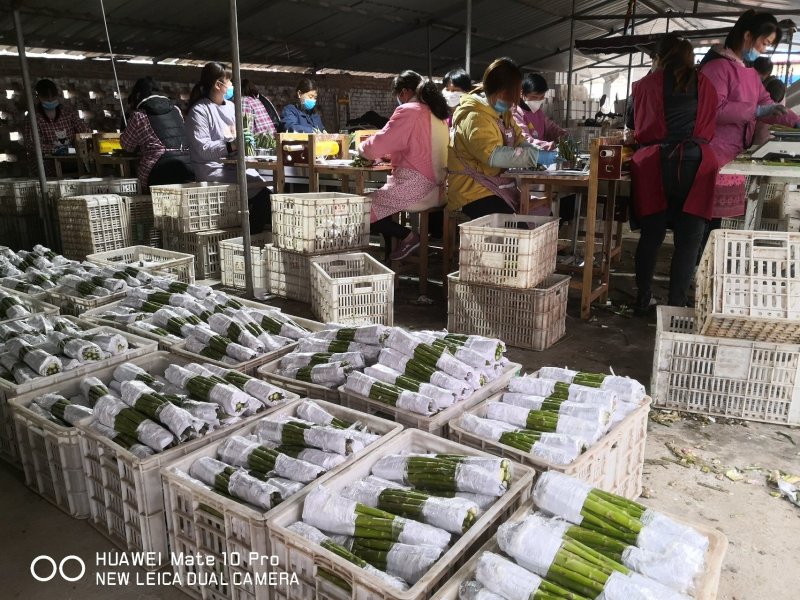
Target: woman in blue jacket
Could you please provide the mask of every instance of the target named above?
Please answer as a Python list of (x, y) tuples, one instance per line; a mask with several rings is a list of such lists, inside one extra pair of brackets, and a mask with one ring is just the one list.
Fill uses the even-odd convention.
[(291, 133), (312, 133), (325, 131), (321, 116), (316, 109), (318, 93), (315, 81), (304, 77), (298, 84), (296, 91), (298, 99), (297, 104), (290, 104), (284, 107), (281, 118), (284, 131)]

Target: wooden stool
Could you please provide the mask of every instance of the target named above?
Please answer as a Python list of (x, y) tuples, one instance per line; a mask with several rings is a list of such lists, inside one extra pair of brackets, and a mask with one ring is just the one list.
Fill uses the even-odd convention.
[[(429, 243), (430, 238), (429, 233), (429, 217), (431, 213), (442, 211), (444, 207), (440, 206), (416, 212), (405, 214), (416, 214), (419, 218), (419, 230), (420, 244), (416, 256), (410, 255), (401, 261), (395, 260), (391, 261), (391, 267), (393, 271), (399, 275), (403, 267), (410, 265), (419, 267), (411, 270), (415, 272), (419, 275), (419, 292), (421, 296), (427, 295), (429, 266), (429, 252), (430, 248)], [(447, 283), (445, 276), (444, 283), (445, 290)], [(405, 262), (405, 266), (400, 264)]]
[[(457, 252), (458, 244), (458, 224), (466, 222), (470, 219), (461, 211), (452, 211), (445, 208), (444, 213), (443, 240), (443, 276), (445, 283), (450, 272), (454, 264), (453, 253)], [(445, 293), (448, 290), (445, 284)]]

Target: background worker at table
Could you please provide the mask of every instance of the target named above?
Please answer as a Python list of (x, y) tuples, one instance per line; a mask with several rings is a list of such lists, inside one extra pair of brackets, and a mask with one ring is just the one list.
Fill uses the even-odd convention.
[[(74, 146), (74, 141), (76, 133), (89, 133), (90, 129), (72, 106), (64, 103), (54, 82), (48, 79), (42, 79), (37, 82), (34, 89), (36, 98), (35, 115), (43, 154), (66, 155), (70, 146)], [(30, 173), (34, 176), (37, 172), (32, 131), (30, 121), (26, 118), (23, 130), (24, 142), (28, 158)], [(52, 160), (44, 160), (45, 172), (48, 177), (56, 177), (55, 165)]]
[(538, 74), (530, 73), (523, 78), (521, 99), (514, 107), (512, 114), (526, 140), (541, 150), (551, 151), (556, 149), (558, 141), (567, 136), (567, 131), (559, 126), (546, 116), (542, 107), (548, 86), (544, 77)]
[(709, 143), (715, 136), (718, 98), (713, 85), (694, 68), (694, 57), (691, 42), (669, 33), (658, 43), (653, 72), (633, 84), (633, 110), (635, 137), (640, 146), (632, 157), (631, 170), (634, 212), (641, 227), (641, 235), (635, 258), (637, 300), (634, 309), (639, 314), (647, 313), (653, 306), (651, 289), (658, 251), (669, 227), (674, 231), (674, 250), (670, 269), (669, 305), (685, 307), (698, 252), (712, 208), (713, 191), (718, 168), (715, 154)]
[(514, 61), (507, 57), (495, 60), (485, 71), (481, 84), (472, 92), (463, 96), (453, 116), (453, 131), (448, 153), (448, 209), (456, 211), (460, 210), (472, 219), (495, 213), (515, 213), (519, 208), (519, 190), (514, 179), (503, 175), (508, 168), (535, 168), (540, 151), (525, 140), (511, 114), (511, 109), (518, 101), (522, 88), (522, 73)]
[(318, 92), (315, 81), (304, 77), (298, 84), (296, 90), (297, 97), (296, 104), (289, 104), (284, 107), (281, 118), (283, 128), (285, 132), (294, 133), (309, 133), (324, 132), (325, 128), (318, 107)]
[(258, 89), (250, 83), (248, 79), (242, 79), (242, 86), (243, 90), (241, 99), (243, 112), (251, 116), (251, 125), (250, 130), (254, 135), (263, 133), (274, 136), (279, 130), (280, 122), (277, 111), (271, 101), (260, 93)]
[(473, 86), (470, 75), (463, 69), (459, 68), (449, 71), (443, 78), (442, 82), (443, 86), (442, 90), (442, 94), (447, 104), (449, 114), (447, 120), (448, 126), (452, 126), (452, 116), (456, 108), (459, 104), (461, 97), (472, 89)]
[(446, 101), (437, 86), (431, 80), (424, 80), (417, 72), (407, 70), (394, 78), (392, 90), (399, 104), (384, 128), (361, 144), (359, 153), (372, 161), (390, 155), (393, 170), (385, 185), (370, 195), (372, 203), (371, 232), (400, 239), (400, 243), (391, 256), (392, 261), (403, 259), (420, 246), (420, 235), (391, 220), (393, 215), (404, 210), (423, 210), (441, 205), (444, 198), (449, 132), (445, 119), (448, 115)]

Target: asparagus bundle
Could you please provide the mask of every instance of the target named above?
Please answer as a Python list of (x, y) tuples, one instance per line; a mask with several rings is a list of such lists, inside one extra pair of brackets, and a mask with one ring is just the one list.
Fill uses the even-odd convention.
[(422, 545), (411, 545), (384, 539), (354, 538), (352, 545), (353, 553), (373, 566), (387, 573), (391, 576), (399, 577), (413, 585), (419, 581), (441, 557), (443, 550), (437, 547)]
[(180, 313), (176, 308), (160, 308), (160, 309), (153, 313), (152, 320), (155, 324), (165, 329), (175, 335), (182, 338), (186, 338), (190, 336), (195, 326), (202, 324), (201, 320), (187, 311), (184, 315), (182, 310)]
[(4, 287), (16, 291), (32, 295), (39, 295), (44, 293), (45, 289), (41, 286), (21, 279), (10, 277), (4, 277), (0, 283)]
[(75, 295), (86, 298), (97, 297), (105, 297), (111, 295), (111, 291), (103, 287), (98, 286), (90, 281), (79, 276), (75, 275), (66, 275), (59, 279), (59, 284), (58, 288), (59, 292), (68, 295)]
[(281, 370), (286, 370), (294, 368), (311, 367), (321, 364), (337, 362), (345, 366), (355, 369), (362, 369), (365, 365), (364, 356), (358, 352), (342, 352), (338, 353), (324, 352), (293, 352), (281, 358), (279, 363)]
[[(157, 291), (151, 288), (130, 288), (128, 294), (128, 298), (136, 298), (142, 301), (148, 302), (154, 305), (183, 307), (193, 312), (198, 309), (200, 305), (197, 300), (188, 294), (176, 293), (172, 293), (161, 291)], [(199, 310), (204, 310), (201, 306)]]
[(645, 387), (639, 382), (631, 378), (612, 375), (598, 374), (575, 371), (564, 368), (550, 367), (543, 367), (537, 373), (538, 377), (566, 383), (572, 383), (615, 392), (621, 401), (627, 402), (640, 403), (646, 395)]
[(281, 372), (286, 376), (297, 380), (324, 386), (333, 389), (338, 387), (345, 383), (349, 369), (339, 362), (331, 362), (329, 363), (299, 368), (289, 368)]
[(343, 455), (303, 446), (293, 446), (284, 444), (280, 444), (273, 441), (255, 436), (255, 439), (265, 446), (285, 455), (322, 467), (326, 472), (340, 465), (346, 461), (347, 457)]
[(310, 337), (305, 337), (298, 340), (297, 352), (308, 353), (342, 353), (357, 352), (362, 355), (366, 364), (373, 364), (378, 360), (378, 356), (381, 351), (380, 347), (353, 342), (349, 342), (338, 340), (330, 340), (318, 339)]
[(315, 425), (299, 420), (294, 419), (282, 421), (275, 421), (265, 417), (259, 421), (254, 432), (260, 439), (286, 445), (313, 448), (346, 456), (363, 450), (364, 446), (362, 442), (349, 434), (348, 430), (337, 429), (332, 427)]
[(226, 355), (230, 356), (239, 362), (246, 362), (258, 356), (258, 352), (245, 347), (206, 328), (201, 326), (195, 326), (190, 334), (189, 339), (194, 338), (201, 342), (206, 346)]
[(219, 377), (260, 401), (265, 407), (271, 407), (288, 399), (286, 391), (262, 380), (251, 377), (240, 372), (204, 362), (204, 367)]
[(402, 354), (413, 358), (423, 363), (443, 372), (460, 381), (465, 381), (472, 387), (476, 389), (485, 384), (485, 377), (479, 374), (472, 368), (447, 352), (446, 347), (437, 347), (421, 342), (415, 337), (399, 328), (394, 328), (386, 341), (387, 348), (395, 350)]
[(465, 412), (461, 419), (460, 426), (466, 430), (485, 439), (493, 440), (531, 454), (543, 460), (556, 464), (564, 465), (569, 464), (579, 456), (585, 449), (585, 441), (573, 435), (535, 431), (518, 428), (505, 422), (482, 418)]
[(160, 425), (136, 410), (129, 407), (124, 402), (109, 395), (104, 395), (97, 402), (94, 408), (95, 417), (101, 424), (127, 436), (138, 440), (151, 448), (156, 452), (160, 452), (173, 444), (175, 440), (174, 436)]
[(22, 303), (19, 298), (0, 290), (0, 318), (7, 319), (15, 319), (27, 316), (29, 316), (31, 313), (27, 306)]
[(617, 562), (573, 539), (564, 537), (556, 530), (548, 526), (545, 520), (535, 515), (531, 515), (521, 522), (502, 524), (498, 530), (497, 539), (500, 548), (525, 568), (564, 588), (590, 598), (601, 597), (611, 600), (649, 600), (655, 597), (661, 600), (688, 600), (687, 596), (674, 591), (661, 584), (634, 572)]
[(288, 456), (273, 449), (234, 435), (225, 439), (217, 450), (218, 458), (222, 461), (231, 465), (243, 467), (263, 475), (275, 475), (296, 481), (308, 483), (320, 476), (324, 471), (321, 467)]
[(313, 333), (312, 337), (316, 339), (333, 340), (358, 343), (375, 346), (382, 346), (390, 334), (392, 328), (377, 324), (354, 327), (346, 327), (326, 329)]
[(52, 355), (41, 349), (36, 349), (21, 338), (14, 338), (5, 343), (4, 351), (14, 358), (23, 362), (39, 376), (49, 376), (54, 375), (62, 371), (62, 364), (58, 357)]
[[(329, 537), (322, 533), (320, 530), (305, 523), (299, 521), (289, 526), (287, 529), (300, 536), (322, 547), (336, 555), (358, 566), (366, 572), (387, 584), (391, 587), (400, 591), (404, 591), (408, 589), (408, 585), (401, 579), (391, 576), (384, 572), (377, 569), (365, 561), (359, 558), (353, 554), (343, 546), (335, 542)], [(323, 576), (322, 568), (318, 573)]]
[(87, 339), (100, 348), (104, 352), (109, 355), (114, 356), (121, 354), (129, 349), (128, 341), (123, 335), (115, 333), (98, 333), (87, 336)]
[[(591, 445), (600, 439), (607, 430), (607, 424), (589, 421), (583, 418), (561, 413), (542, 410), (532, 410), (500, 402), (490, 402), (486, 404), (486, 418), (506, 422), (519, 427), (535, 431), (561, 433), (572, 435), (585, 440)], [(581, 411), (576, 411), (580, 415)]]
[(380, 509), (396, 515), (426, 523), (457, 535), (462, 535), (473, 525), (480, 511), (476, 503), (460, 498), (445, 498), (406, 488), (390, 481), (382, 480), (376, 476), (357, 481), (342, 490), (341, 495), (371, 507)]
[(154, 451), (150, 447), (139, 442), (136, 437), (115, 431), (113, 427), (109, 427), (95, 420), (88, 424), (90, 428), (99, 434), (110, 439), (128, 451), (136, 457), (140, 459), (146, 459), (154, 455)]
[(150, 282), (153, 286), (170, 293), (183, 294), (188, 294), (200, 300), (204, 299), (212, 294), (213, 290), (208, 286), (191, 284), (168, 279), (161, 277), (154, 277)]
[(431, 546), (441, 549), (447, 548), (450, 542), (451, 535), (444, 530), (422, 523), (400, 517), (330, 492), (320, 484), (305, 497), (302, 517), (304, 522), (328, 532), (362, 538), (394, 541), (412, 545)]
[(221, 384), (209, 378), (197, 374), (185, 368), (175, 365), (170, 365), (166, 370), (164, 375), (167, 380), (174, 385), (187, 390), (198, 399), (219, 404), (227, 414), (239, 416), (250, 404), (253, 397), (248, 394), (229, 384)]
[(13, 377), (13, 381), (20, 384), (30, 381), (39, 377), (38, 373), (22, 362), (20, 362), (10, 353), (0, 353), (0, 363)]
[[(235, 386), (232, 386), (226, 381), (200, 364), (194, 363), (190, 363), (185, 366), (186, 370), (190, 371), (199, 376), (204, 377), (213, 382), (221, 385), (228, 386), (238, 390)], [(247, 416), (254, 414), (263, 409), (263, 404), (258, 400), (246, 393), (246, 405), (242, 412), (242, 416)]]
[(281, 492), (275, 487), (265, 481), (260, 480), (241, 469), (230, 466), (211, 457), (202, 457), (193, 462), (190, 468), (189, 475), (212, 487), (216, 491), (251, 504), (263, 510), (270, 510), (282, 500)]
[(534, 503), (545, 512), (561, 517), (571, 523), (582, 526), (628, 544), (638, 546), (641, 550), (658, 554), (667, 553), (674, 546), (681, 546), (681, 550), (687, 553), (704, 555), (708, 547), (708, 538), (690, 527), (680, 524), (658, 512), (616, 495), (594, 488), (583, 482), (560, 473), (549, 471), (540, 476), (534, 488)]
[(589, 598), (573, 593), (555, 584), (545, 580), (529, 571), (498, 555), (490, 552), (484, 552), (480, 557), (476, 566), (475, 576), (478, 584), (491, 593), (491, 595), (476, 593), (482, 590), (472, 582), (465, 582), (466, 589), (463, 596), (460, 589), (459, 597), (479, 600), (495, 600), (500, 597), (509, 600), (589, 600)]
[(93, 415), (93, 410), (80, 405), (74, 404), (59, 394), (55, 393), (50, 393), (35, 398), (33, 402), (38, 406), (49, 412), (59, 420), (65, 424), (72, 425), (77, 425), (79, 421)]
[(124, 280), (117, 278), (107, 278), (99, 275), (90, 277), (88, 281), (96, 286), (100, 288), (104, 288), (112, 293), (118, 293), (123, 292), (128, 288), (127, 284)]
[(265, 352), (265, 345), (259, 338), (255, 336), (233, 318), (221, 313), (213, 314), (209, 319), (208, 323), (212, 330), (236, 342), (249, 349), (261, 354)]
[(251, 315), (246, 308), (236, 309), (228, 307), (224, 310), (223, 315), (235, 320), (238, 323), (263, 344), (267, 353), (287, 345), (291, 340), (283, 336), (277, 335), (273, 335), (264, 330), (261, 326)]
[(590, 404), (598, 403), (606, 407), (610, 401), (615, 409), (619, 398), (615, 392), (574, 384), (568, 384), (546, 379), (529, 376), (511, 378), (508, 387), (509, 391), (523, 394), (543, 397), (549, 400), (567, 400), (579, 403)]
[(267, 332), (274, 335), (278, 335), (293, 340), (299, 340), (307, 336), (309, 332), (295, 323), (288, 319), (277, 310), (269, 310), (267, 307), (255, 310), (250, 308), (248, 311), (251, 317)]
[(121, 383), (128, 381), (141, 381), (155, 390), (163, 385), (155, 379), (155, 378), (140, 366), (127, 362), (116, 367), (112, 375), (114, 380)]
[(379, 380), (433, 399), (438, 409), (442, 410), (449, 407), (459, 399), (458, 395), (454, 392), (426, 382), (422, 382), (416, 379), (407, 376), (380, 363), (363, 369), (364, 374)]
[(477, 462), (470, 462), (475, 457), (428, 455), (388, 455), (379, 459), (372, 467), (372, 474), (383, 479), (413, 486), (424, 490), (439, 491), (467, 492), (498, 497), (503, 495), (507, 490), (511, 480), (510, 465), (507, 460), (498, 458), (481, 459)]
[(188, 439), (201, 429), (201, 425), (186, 411), (174, 404), (141, 381), (126, 381), (121, 384), (122, 400), (126, 404), (163, 425), (181, 441)]
[(58, 351), (68, 357), (79, 361), (85, 363), (101, 361), (105, 358), (105, 354), (101, 348), (91, 340), (76, 338), (64, 333), (53, 331), (48, 336), (48, 341), (56, 347)]
[(402, 389), (394, 385), (388, 384), (357, 371), (354, 371), (348, 374), (344, 388), (349, 391), (395, 407), (415, 413), (427, 416), (434, 414), (437, 410), (433, 399), (421, 395), (417, 393)]
[(548, 410), (582, 418), (589, 416), (588, 420), (600, 420), (610, 424), (611, 416), (614, 411), (613, 402), (608, 397), (604, 403), (602, 398), (597, 398), (590, 404), (572, 401), (561, 398), (547, 398), (513, 392), (505, 392), (501, 398), (503, 403), (526, 408), (530, 410)]
[(347, 429), (349, 435), (360, 441), (365, 447), (378, 440), (380, 436), (366, 431), (360, 423), (350, 423), (335, 417), (316, 403), (310, 400), (305, 400), (296, 407), (296, 414), (299, 419), (319, 425), (327, 425), (339, 429)]
[(236, 359), (212, 347), (206, 345), (198, 339), (194, 337), (188, 337), (183, 344), (183, 349), (187, 351), (201, 356), (205, 358), (231, 365), (237, 365), (241, 362), (236, 360)]
[(142, 320), (147, 317), (143, 312), (136, 309), (118, 304), (119, 305), (110, 306), (104, 309), (98, 316), (103, 319), (123, 324), (129, 324)]
[(472, 393), (475, 388), (465, 381), (457, 379), (438, 369), (434, 363), (426, 362), (410, 357), (392, 349), (388, 348), (381, 351), (378, 359), (378, 363), (385, 366), (410, 378), (452, 391), (460, 397), (464, 397)]

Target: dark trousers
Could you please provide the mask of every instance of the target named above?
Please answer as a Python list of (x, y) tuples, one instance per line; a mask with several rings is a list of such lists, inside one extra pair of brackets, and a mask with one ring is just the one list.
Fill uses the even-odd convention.
[(638, 290), (637, 304), (646, 305), (650, 299), (658, 251), (663, 242), (667, 228), (672, 228), (674, 236), (674, 250), (671, 263), (668, 304), (674, 306), (686, 306), (689, 289), (696, 264), (696, 259), (705, 234), (707, 221), (702, 218), (683, 212), (683, 205), (693, 182), (699, 162), (685, 159), (681, 162), (675, 161), (662, 161), (662, 172), (664, 188), (667, 197), (668, 207), (666, 211), (640, 218), (641, 234), (635, 257), (636, 282)]
[(164, 153), (153, 167), (148, 177), (148, 185), (150, 186), (189, 183), (195, 181), (195, 177), (188, 154), (168, 153)]
[(513, 214), (513, 210), (503, 199), (496, 195), (492, 195), (471, 202), (462, 207), (462, 212), (467, 215), (470, 219), (474, 219), (491, 214)]
[(271, 202), (269, 189), (264, 188), (248, 200), (250, 214), (249, 219), (251, 234), (261, 233), (269, 224), (271, 227)]
[(392, 237), (401, 240), (408, 236), (410, 230), (392, 219), (391, 215), (370, 224), (370, 233), (374, 235), (383, 235), (385, 259), (387, 262), (392, 251)]

